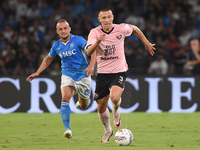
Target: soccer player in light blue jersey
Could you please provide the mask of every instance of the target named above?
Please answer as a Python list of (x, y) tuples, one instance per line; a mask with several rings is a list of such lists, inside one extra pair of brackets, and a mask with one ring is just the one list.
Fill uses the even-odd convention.
[(62, 70), (61, 83), (61, 92), (62, 96), (61, 111), (61, 115), (62, 119), (65, 129), (64, 136), (69, 139), (72, 138), (72, 133), (70, 125), (70, 118), (71, 110), (69, 104), (71, 97), (76, 93), (78, 93), (79, 100), (78, 103), (82, 109), (86, 109), (88, 107), (91, 88), (91, 76), (94, 72), (94, 65), (96, 61), (94, 56), (91, 57), (90, 66), (88, 63), (88, 58), (85, 46), (87, 42), (83, 37), (74, 35), (71, 34), (71, 27), (65, 19), (58, 20), (56, 27), (56, 31), (60, 38), (59, 40), (54, 43), (48, 55), (44, 59), (37, 71), (29, 76), (26, 81), (31, 81), (36, 77), (49, 66), (52, 61), (55, 55), (59, 55), (62, 64), (61, 66)]

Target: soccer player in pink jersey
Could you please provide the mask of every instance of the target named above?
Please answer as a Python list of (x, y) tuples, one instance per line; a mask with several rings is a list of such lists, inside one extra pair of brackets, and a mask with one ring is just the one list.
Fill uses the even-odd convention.
[(125, 86), (126, 72), (128, 68), (125, 57), (124, 50), (124, 43), (125, 37), (129, 36), (133, 33), (137, 35), (141, 40), (149, 52), (152, 56), (154, 55), (155, 45), (150, 43), (146, 38), (139, 28), (133, 25), (127, 24), (113, 24), (114, 17), (111, 9), (105, 8), (100, 10), (98, 15), (98, 19), (101, 25), (91, 30), (88, 37), (87, 48), (88, 48), (87, 53), (89, 56), (95, 52), (97, 61), (97, 74), (95, 94), (95, 99), (97, 103), (98, 113), (100, 119), (105, 129), (105, 133), (101, 141), (103, 143), (109, 142), (109, 138), (114, 134), (110, 124), (110, 114), (107, 105), (110, 96), (113, 107), (112, 111), (113, 117), (113, 122), (115, 127), (119, 128), (121, 124), (121, 120), (120, 113), (118, 109), (121, 103), (121, 96), (123, 92)]

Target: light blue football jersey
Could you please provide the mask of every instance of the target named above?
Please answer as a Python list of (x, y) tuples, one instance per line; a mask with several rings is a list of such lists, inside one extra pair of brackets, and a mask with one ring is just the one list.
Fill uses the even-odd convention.
[(76, 81), (78, 81), (82, 78), (84, 77), (88, 77), (86, 73), (84, 72), (83, 72), (88, 66), (88, 57), (85, 48), (87, 42), (83, 37), (74, 35), (71, 34), (71, 39), (65, 44), (61, 42), (61, 39), (55, 42), (52, 47), (49, 53), (50, 56), (53, 57), (58, 54), (61, 59), (61, 64), (62, 74), (63, 74), (71, 78)]

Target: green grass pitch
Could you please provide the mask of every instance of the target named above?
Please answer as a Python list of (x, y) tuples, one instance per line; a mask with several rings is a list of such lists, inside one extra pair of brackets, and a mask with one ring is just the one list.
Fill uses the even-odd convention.
[[(65, 150), (63, 149), (70, 150), (196, 150), (200, 149), (200, 112), (190, 113), (158, 113), (132, 112), (134, 113), (122, 114), (122, 126), (119, 128), (126, 128), (132, 131), (134, 138), (133, 143), (128, 146), (118, 146), (114, 140), (114, 136), (110, 138), (110, 142), (105, 144), (99, 143), (104, 133), (104, 130), (97, 113), (81, 114), (71, 114), (71, 126), (74, 138), (69, 140), (63, 137), (64, 127), (61, 120), (60, 114), (53, 114), (49, 113), (39, 114), (15, 113), (7, 114), (0, 114), (0, 150)], [(115, 134), (118, 129), (114, 128), (111, 114), (111, 124)]]

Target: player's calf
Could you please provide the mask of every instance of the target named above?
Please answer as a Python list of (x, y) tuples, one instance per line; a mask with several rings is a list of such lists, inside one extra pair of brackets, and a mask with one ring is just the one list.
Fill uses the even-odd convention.
[(91, 99), (89, 99), (88, 102), (88, 104), (86, 108), (82, 108), (80, 105), (80, 103), (81, 102), (77, 101), (75, 107), (78, 109), (86, 109), (90, 106), (91, 102)]

